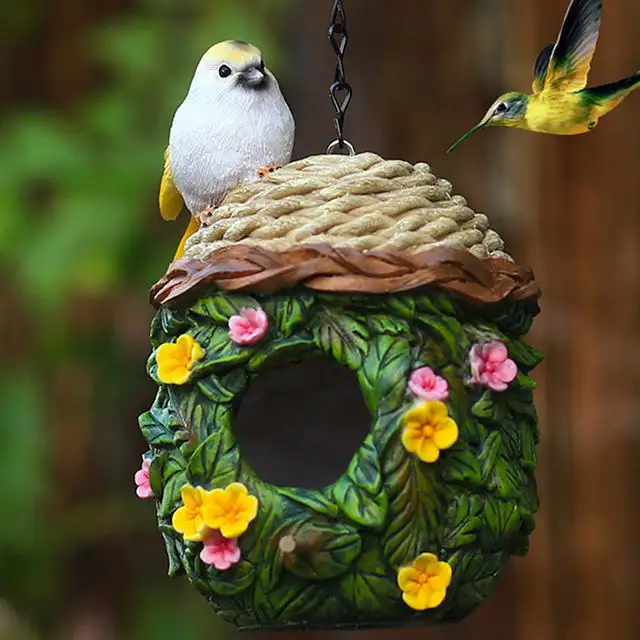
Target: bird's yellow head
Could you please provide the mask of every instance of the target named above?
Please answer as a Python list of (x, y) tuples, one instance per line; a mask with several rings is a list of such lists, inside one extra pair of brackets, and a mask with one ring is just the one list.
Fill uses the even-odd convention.
[(454, 149), (461, 143), (477, 131), (487, 126), (497, 126), (519, 128), (525, 124), (525, 119), (529, 97), (525, 94), (515, 92), (511, 92), (502, 95), (494, 102), (480, 122), (463, 136), (448, 149), (447, 154)]
[(203, 75), (216, 84), (221, 88), (238, 85), (245, 88), (256, 89), (263, 88), (269, 82), (270, 74), (264, 65), (261, 52), (258, 48), (247, 42), (235, 40), (230, 40), (215, 44), (204, 54), (196, 71), (196, 76)]

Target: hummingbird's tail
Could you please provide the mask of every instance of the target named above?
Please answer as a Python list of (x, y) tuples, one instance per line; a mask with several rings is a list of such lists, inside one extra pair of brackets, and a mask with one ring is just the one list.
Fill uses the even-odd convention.
[(601, 117), (617, 106), (627, 95), (640, 86), (640, 71), (633, 75), (618, 81), (595, 87), (584, 89), (583, 92), (587, 98), (596, 108), (598, 112), (598, 117)]

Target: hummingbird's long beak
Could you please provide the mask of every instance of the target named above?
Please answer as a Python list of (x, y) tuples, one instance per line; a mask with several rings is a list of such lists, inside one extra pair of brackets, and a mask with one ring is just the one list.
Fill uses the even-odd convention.
[(490, 117), (491, 116), (487, 116), (469, 131), (465, 134), (448, 149), (446, 153), (449, 153), (454, 150), (457, 146), (479, 130), (484, 127), (489, 123)]

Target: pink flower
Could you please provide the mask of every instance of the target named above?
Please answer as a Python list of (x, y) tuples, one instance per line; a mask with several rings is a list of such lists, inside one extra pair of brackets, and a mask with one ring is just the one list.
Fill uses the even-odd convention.
[(137, 486), (136, 493), (139, 498), (143, 499), (152, 498), (153, 496), (153, 492), (150, 485), (149, 475), (150, 459), (143, 459), (143, 461), (140, 469), (135, 473), (134, 480)]
[(261, 308), (243, 308), (238, 315), (233, 316), (228, 320), (229, 331), (229, 335), (232, 341), (241, 345), (248, 345), (256, 343), (264, 336), (268, 329), (269, 323), (266, 313)]
[(448, 397), (448, 382), (443, 378), (436, 375), (430, 367), (426, 366), (414, 370), (411, 374), (408, 385), (410, 390), (414, 395), (429, 401), (445, 401)]
[(240, 560), (241, 554), (239, 547), (235, 539), (230, 539), (223, 537), (219, 531), (212, 531), (210, 535), (203, 540), (204, 546), (200, 554), (200, 559), (205, 563), (213, 566), (217, 569), (223, 571), (228, 569)]
[(472, 347), (469, 358), (472, 374), (472, 383), (483, 384), (495, 391), (504, 391), (517, 374), (517, 366), (514, 361), (508, 358), (508, 351), (506, 346), (502, 341), (495, 340), (482, 344), (477, 344)]

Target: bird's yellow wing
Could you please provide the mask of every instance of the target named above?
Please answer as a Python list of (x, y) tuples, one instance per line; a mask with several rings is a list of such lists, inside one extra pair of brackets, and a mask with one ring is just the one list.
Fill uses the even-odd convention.
[(586, 85), (591, 63), (595, 50), (600, 29), (603, 0), (572, 0), (565, 17), (559, 37), (553, 49), (543, 80), (541, 90), (547, 92), (566, 92), (582, 90)]
[(536, 60), (534, 68), (534, 78), (532, 86), (533, 92), (535, 94), (540, 93), (544, 87), (548, 67), (555, 44), (550, 44), (541, 51)]
[(169, 148), (167, 147), (164, 154), (164, 169), (160, 186), (159, 201), (159, 205), (161, 216), (166, 220), (173, 220), (177, 218), (181, 212), (184, 206), (184, 201), (173, 180), (169, 158)]

